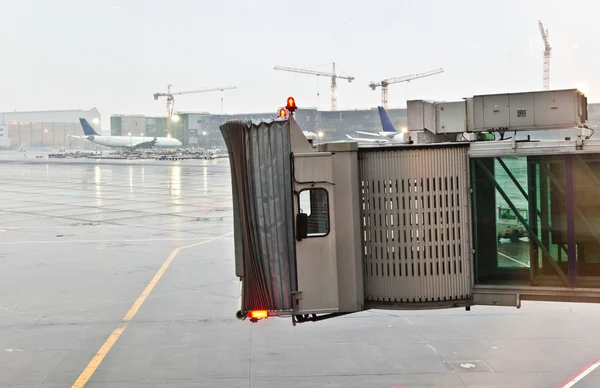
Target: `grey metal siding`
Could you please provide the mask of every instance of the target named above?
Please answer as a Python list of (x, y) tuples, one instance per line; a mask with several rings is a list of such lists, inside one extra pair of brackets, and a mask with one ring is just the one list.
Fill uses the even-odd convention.
[(359, 151), (359, 166), (362, 194), (362, 237), (364, 260), (365, 302), (397, 304), (433, 303), (449, 304), (470, 299), (471, 289), (470, 220), (468, 210), (468, 160), (466, 147), (437, 147), (416, 149), (376, 149)]

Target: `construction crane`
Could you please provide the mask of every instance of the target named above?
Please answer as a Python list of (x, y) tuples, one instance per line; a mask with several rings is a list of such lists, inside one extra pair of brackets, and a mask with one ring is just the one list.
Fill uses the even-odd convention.
[(318, 76), (322, 76), (331, 77), (331, 110), (336, 112), (337, 108), (337, 79), (347, 79), (349, 83), (356, 78), (349, 76), (344, 76), (336, 74), (336, 66), (334, 61), (333, 64), (333, 71), (330, 73), (317, 71), (313, 70), (293, 68), (288, 67), (276, 66), (273, 69), (277, 70), (300, 73), (305, 74), (309, 74)]
[(388, 85), (403, 82), (407, 82), (416, 79), (430, 76), (444, 72), (443, 68), (437, 69), (422, 73), (408, 75), (400, 77), (384, 79), (378, 83), (372, 82), (368, 85), (372, 90), (376, 90), (377, 87), (381, 87), (381, 105), (387, 109), (388, 103)]
[(172, 136), (171, 123), (173, 118), (174, 106), (174, 96), (177, 95), (191, 94), (207, 92), (220, 91), (235, 89), (237, 88), (234, 86), (222, 87), (202, 89), (191, 91), (187, 91), (172, 93), (171, 90), (171, 84), (169, 84), (166, 93), (158, 92), (160, 93), (154, 93), (154, 98), (156, 101), (160, 97), (167, 97), (167, 136), (170, 137)]
[(540, 30), (545, 47), (543, 55), (543, 89), (548, 91), (549, 87), (549, 75), (550, 59), (551, 47), (548, 40), (548, 30), (544, 28), (542, 22), (538, 21), (539, 28)]

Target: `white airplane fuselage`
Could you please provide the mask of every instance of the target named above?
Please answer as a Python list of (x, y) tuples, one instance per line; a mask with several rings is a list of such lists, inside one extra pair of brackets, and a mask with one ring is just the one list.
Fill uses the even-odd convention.
[[(79, 137), (96, 144), (109, 147), (116, 148), (176, 148), (181, 147), (182, 143), (178, 139), (166, 137), (157, 137), (155, 142), (152, 147), (149, 145), (156, 137), (115, 136), (90, 135)], [(143, 143), (148, 145), (146, 146), (137, 146)]]
[(405, 134), (401, 132), (387, 132), (369, 133), (367, 132), (355, 131), (360, 134), (372, 136), (372, 138), (363, 138), (351, 137), (350, 135), (346, 135), (349, 139), (361, 142), (381, 144), (398, 143), (402, 144), (406, 142)]
[(386, 139), (393, 143), (399, 143), (404, 142), (404, 133), (402, 132), (385, 132), (381, 131), (383, 132), (378, 132), (377, 134), (384, 139)]

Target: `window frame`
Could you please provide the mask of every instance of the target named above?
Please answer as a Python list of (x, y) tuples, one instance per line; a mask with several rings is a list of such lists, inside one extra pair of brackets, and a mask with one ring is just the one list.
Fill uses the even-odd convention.
[[(322, 187), (311, 187), (309, 188), (304, 188), (299, 191), (297, 195), (298, 205), (298, 214), (300, 214), (300, 196), (302, 192), (307, 191), (314, 191), (321, 190), (325, 192), (326, 203), (327, 205), (327, 210), (326, 215), (327, 213), (326, 224), (327, 226), (325, 234), (312, 235), (308, 234), (305, 238), (320, 238), (327, 237), (331, 232), (330, 202), (329, 192), (326, 188)], [(311, 207), (311, 212), (308, 216), (309, 220), (312, 214), (314, 214), (312, 211), (312, 205)]]

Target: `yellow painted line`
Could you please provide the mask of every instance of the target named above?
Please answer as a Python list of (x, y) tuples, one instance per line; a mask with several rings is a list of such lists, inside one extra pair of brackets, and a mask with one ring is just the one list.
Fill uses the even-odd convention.
[(160, 279), (163, 275), (179, 252), (182, 250), (218, 240), (232, 234), (231, 232), (206, 240), (174, 249), (156, 273), (150, 282), (134, 303), (115, 330), (110, 335), (74, 383), (71, 388), (83, 388), (103, 361), (113, 346), (124, 332), (130, 322), (135, 316)]

